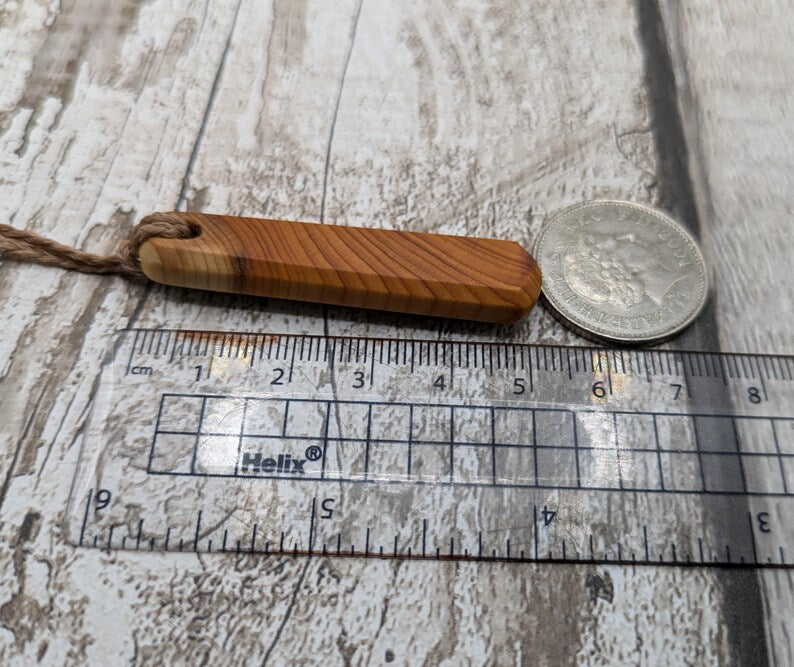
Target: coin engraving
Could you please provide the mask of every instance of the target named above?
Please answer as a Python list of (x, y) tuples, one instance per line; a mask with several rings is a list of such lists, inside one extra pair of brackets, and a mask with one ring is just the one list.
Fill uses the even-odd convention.
[(638, 343), (664, 339), (673, 335), (690, 323), (704, 305), (707, 294), (707, 275), (703, 257), (694, 240), (677, 222), (652, 209), (627, 202), (611, 201), (594, 201), (570, 207), (557, 215), (544, 226), (536, 244), (535, 255), (544, 271), (543, 286), (544, 299), (562, 321), (584, 335), (616, 342)]

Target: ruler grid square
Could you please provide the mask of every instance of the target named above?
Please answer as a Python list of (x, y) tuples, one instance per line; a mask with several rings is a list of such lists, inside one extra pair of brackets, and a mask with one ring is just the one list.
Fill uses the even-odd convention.
[[(358, 401), (179, 394), (163, 394), (147, 467), (149, 474), (263, 478), (360, 483), (404, 482), (463, 485), (685, 493), (789, 496), (794, 486), (794, 453), (789, 446), (792, 419), (651, 413), (629, 413), (529, 407), (524, 408), (462, 405), (399, 404)], [(781, 447), (779, 433), (786, 433), (785, 448)]]

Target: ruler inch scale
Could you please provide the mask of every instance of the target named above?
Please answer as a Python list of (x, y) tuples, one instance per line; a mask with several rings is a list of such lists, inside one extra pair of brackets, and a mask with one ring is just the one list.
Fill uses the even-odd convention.
[(516, 561), (788, 567), (794, 547), (794, 379), (791, 356), (540, 345), (506, 342), (394, 339), (290, 334), (131, 329), (120, 332), (104, 367), (84, 439), (69, 506), (68, 539), (80, 546), (115, 549)]

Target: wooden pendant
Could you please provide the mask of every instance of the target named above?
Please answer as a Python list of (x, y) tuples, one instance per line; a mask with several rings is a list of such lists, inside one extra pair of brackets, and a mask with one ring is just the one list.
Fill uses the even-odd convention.
[(510, 324), (524, 317), (534, 305), (541, 289), (541, 272), (536, 262), (519, 244), (510, 241), (218, 215), (179, 212), (153, 215), (180, 216), (195, 230), (196, 237), (184, 239), (151, 238), (140, 247), (140, 261), (143, 272), (154, 281), (168, 285), (426, 315)]

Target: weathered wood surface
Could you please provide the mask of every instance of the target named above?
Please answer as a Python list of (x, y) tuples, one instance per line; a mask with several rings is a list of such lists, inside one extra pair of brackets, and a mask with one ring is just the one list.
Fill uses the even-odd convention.
[[(0, 6), (0, 218), (88, 249), (108, 252), (142, 214), (172, 208), (508, 238), (528, 247), (546, 215), (581, 199), (605, 196), (657, 203), (697, 221), (717, 286), (715, 306), (687, 341), (717, 341), (732, 350), (791, 352), (793, 317), (786, 213), (791, 210), (792, 137), (783, 129), (791, 104), (791, 18), (785, 7), (700, 0), (665, 4), (661, 15), (653, 2), (483, 3), (294, 2), (115, 2), (76, 0), (59, 4), (31, 1)], [(500, 328), (154, 287), (6, 262), (0, 269), (0, 424), (0, 658), (5, 662), (334, 662), (540, 662), (791, 662), (792, 579), (789, 573), (695, 569), (454, 564), (326, 559), (233, 558), (117, 553), (75, 549), (63, 540), (62, 518), (98, 368), (89, 346), (108, 346), (112, 332), (129, 325), (579, 342), (538, 308), (518, 327)], [(762, 40), (763, 25), (780, 37)], [(664, 106), (666, 84), (676, 95)], [(666, 65), (678, 76), (666, 81)]]
[[(703, 229), (703, 242), (711, 263), (720, 343), (723, 349), (744, 352), (766, 351), (791, 354), (794, 344), (794, 292), (790, 268), (794, 245), (789, 229), (794, 201), (794, 139), (791, 116), (794, 106), (794, 25), (790, 3), (714, 3), (700, 0), (685, 3), (665, 2), (664, 19), (678, 86), (678, 97), (697, 208)], [(761, 572), (759, 580), (769, 661), (779, 665), (794, 664), (794, 575), (790, 570)]]
[(515, 242), (501, 239), (455, 236), (417, 232), (189, 212), (151, 213), (144, 221), (187, 223), (194, 236), (185, 238), (150, 238), (139, 248), (141, 271), (154, 281), (166, 285), (404, 313), (496, 323), (513, 323), (526, 316), (540, 295), (541, 275), (538, 265), (528, 252)]

